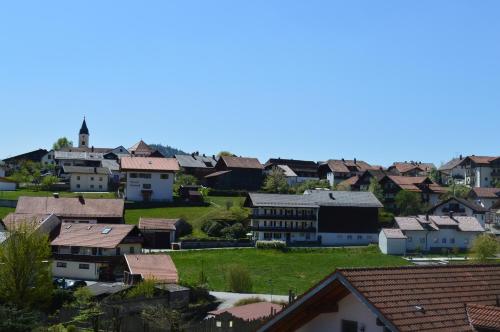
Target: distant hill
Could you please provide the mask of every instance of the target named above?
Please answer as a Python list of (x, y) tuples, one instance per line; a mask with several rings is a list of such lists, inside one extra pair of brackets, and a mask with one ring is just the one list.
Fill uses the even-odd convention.
[(154, 150), (157, 150), (166, 157), (172, 157), (177, 154), (180, 154), (184, 155), (189, 154), (181, 150), (168, 146), (169, 145), (165, 146), (160, 144), (149, 144), (149, 147)]

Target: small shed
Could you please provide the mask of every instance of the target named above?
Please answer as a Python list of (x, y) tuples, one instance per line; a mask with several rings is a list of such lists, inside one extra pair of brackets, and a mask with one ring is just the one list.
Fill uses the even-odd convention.
[(151, 279), (160, 284), (177, 284), (179, 280), (178, 273), (175, 265), (170, 256), (165, 254), (125, 254), (125, 260), (127, 265), (128, 271), (125, 271), (125, 284), (133, 284), (146, 279)]
[(12, 191), (16, 190), (16, 182), (12, 180), (8, 179), (4, 177), (0, 177), (0, 191)]
[(176, 237), (176, 226), (180, 221), (181, 219), (148, 218), (143, 218), (141, 217), (139, 221), (139, 228), (144, 237), (144, 241), (143, 248), (148, 249), (170, 249), (171, 243), (175, 241)]
[(406, 240), (407, 238), (400, 229), (395, 229), (383, 228), (379, 235), (379, 247), (382, 253), (386, 254), (397, 255), (404, 255), (406, 252)]

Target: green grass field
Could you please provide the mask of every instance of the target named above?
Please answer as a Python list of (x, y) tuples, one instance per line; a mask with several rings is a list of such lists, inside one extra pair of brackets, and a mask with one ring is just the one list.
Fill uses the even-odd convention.
[(215, 214), (217, 210), (225, 206), (228, 201), (235, 206), (243, 202), (244, 198), (242, 197), (223, 197), (209, 196), (208, 200), (211, 204), (210, 206), (196, 207), (162, 207), (140, 208), (136, 209), (134, 208), (126, 209), (125, 214), (125, 222), (129, 224), (137, 224), (140, 217), (167, 218), (182, 218), (189, 222), (193, 227), (193, 232), (192, 236), (197, 237), (206, 237), (207, 235), (201, 231), (201, 224), (203, 220), (210, 217), (211, 214)]
[[(44, 191), (40, 190), (40, 191), (25, 189), (20, 189), (15, 191), (0, 191), (0, 199), (9, 200), (17, 200), (21, 196), (26, 196), (43, 197), (52, 196), (54, 191)], [(107, 192), (105, 193), (83, 193), (84, 197), (89, 198), (116, 198), (115, 192)], [(60, 191), (59, 193), (61, 197), (76, 197), (80, 194), (77, 193)]]
[(381, 254), (376, 246), (371, 246), (363, 248), (333, 249), (320, 248), (316, 249), (293, 249), (288, 252), (284, 252), (273, 250), (260, 250), (252, 248), (219, 250), (187, 251), (172, 252), (170, 253), (178, 269), (181, 281), (189, 283), (196, 283), (199, 277), (202, 266), (207, 277), (210, 289), (220, 291), (227, 291), (226, 272), (228, 267), (233, 264), (238, 264), (248, 268), (253, 282), (253, 292), (260, 293), (287, 294), (290, 288), (299, 295), (339, 267), (360, 267), (397, 266), (410, 265), (407, 261), (399, 257)]
[(15, 210), (14, 208), (4, 207), (0, 207), (0, 220), (4, 218), (8, 213), (16, 211)]

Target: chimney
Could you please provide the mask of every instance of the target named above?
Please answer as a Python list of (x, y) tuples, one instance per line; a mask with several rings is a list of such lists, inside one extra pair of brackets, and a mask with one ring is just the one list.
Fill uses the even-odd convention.
[(195, 156), (195, 152), (194, 151), (191, 155), (193, 158)]
[(353, 161), (355, 165), (357, 161), (355, 157), (353, 160)]
[(426, 221), (429, 221), (429, 215), (427, 212), (425, 217)]
[(53, 193), (53, 197), (55, 198), (59, 198), (59, 193)]
[(94, 167), (94, 173), (97, 174), (97, 167)]
[(94, 146), (91, 147), (91, 152), (94, 152)]
[(329, 193), (329, 198), (333, 200), (335, 200), (335, 198), (332, 192)]
[(345, 161), (343, 157), (342, 159), (341, 159), (343, 163)]
[(464, 159), (463, 158), (462, 154), (460, 154), (459, 157), (460, 160)]
[(449, 217), (453, 219), (453, 214), (454, 212), (450, 210), (449, 215)]

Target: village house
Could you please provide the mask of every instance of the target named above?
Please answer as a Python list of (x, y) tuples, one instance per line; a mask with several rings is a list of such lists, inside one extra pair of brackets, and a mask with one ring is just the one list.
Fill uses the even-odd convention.
[(439, 176), (441, 182), (440, 183), (444, 185), (449, 185), (456, 184), (465, 185), (465, 168), (463, 164), (464, 158), (461, 154), (459, 157), (452, 159), (438, 168)]
[(294, 302), (284, 308), (259, 328), (257, 332), (278, 332), (289, 331), (312, 332), (331, 331), (354, 332), (443, 331), (498, 331), (500, 327), (500, 310), (498, 306), (500, 275), (500, 265), (450, 265), (446, 266), (427, 266), (339, 269), (322, 280)]
[(500, 188), (488, 188), (476, 187), (471, 189), (468, 196), (469, 199), (472, 200), (484, 208), (489, 210), (498, 202), (500, 202)]
[(132, 254), (124, 254), (127, 268), (124, 273), (124, 282), (127, 284), (135, 284), (144, 280), (154, 280), (155, 283), (162, 284), (177, 284), (179, 281), (178, 273), (175, 265), (170, 256), (166, 254)]
[(320, 164), (318, 168), (318, 174), (321, 179), (327, 179), (331, 186), (336, 185), (345, 180), (352, 177), (357, 175), (361, 175), (365, 171), (371, 169), (380, 169), (380, 166), (373, 166), (363, 161), (355, 159), (351, 160), (347, 160), (343, 159), (339, 160), (329, 160), (325, 163)]
[(47, 155), (48, 151), (45, 149), (38, 149), (33, 151), (32, 151), (18, 155), (7, 158), (3, 160), (4, 164), (4, 166), (8, 169), (18, 169), (22, 163), (29, 161), (34, 162), (41, 162), (43, 157)]
[(395, 162), (390, 166), (389, 166), (387, 170), (389, 174), (400, 176), (429, 176), (432, 170), (436, 168), (434, 164), (430, 163), (425, 163), (412, 161), (408, 162)]
[(143, 157), (130, 156), (120, 158), (120, 168), (122, 172), (126, 173), (126, 184), (125, 195), (127, 200), (136, 201), (148, 201), (167, 202), (173, 200), (173, 185), (175, 172), (179, 171), (179, 166), (175, 158), (165, 158)]
[(62, 222), (59, 235), (51, 242), (53, 254), (52, 273), (55, 277), (86, 280), (107, 280), (112, 281), (123, 272), (123, 268), (119, 269), (123, 262), (123, 254), (128, 253), (133, 254), (141, 252), (143, 239), (137, 227), (133, 225), (121, 224), (90, 224), (68, 223)]
[(100, 167), (72, 166), (64, 166), (63, 168), (64, 172), (70, 177), (70, 190), (73, 192), (107, 192), (111, 173), (109, 169), (110, 168)]
[(183, 173), (195, 176), (198, 180), (203, 181), (205, 180), (204, 177), (209, 174), (214, 172), (215, 166), (217, 162), (217, 158), (214, 156), (210, 156), (200, 155), (196, 152), (189, 155), (175, 155), (175, 159), (179, 162), (180, 169)]
[(86, 199), (82, 196), (78, 197), (59, 197), (57, 194), (52, 197), (31, 197), (23, 196), (19, 197), (15, 212), (17, 214), (44, 214), (42, 215), (54, 214), (64, 222), (85, 223), (112, 223), (114, 224), (123, 223), (124, 207), (124, 201), (121, 199)]
[(181, 221), (181, 219), (148, 218), (141, 217), (139, 220), (139, 224), (138, 226), (144, 238), (144, 242), (143, 247), (146, 249), (171, 249), (171, 243), (176, 240), (176, 227)]
[(455, 248), (463, 250), (470, 249), (474, 240), (477, 236), (485, 231), (483, 227), (476, 218), (467, 216), (459, 216), (451, 215), (447, 216), (425, 215), (426, 216), (395, 217), (396, 227), (391, 229), (385, 228), (382, 229), (379, 236), (379, 246), (382, 253), (387, 254), (403, 255), (407, 252), (424, 251), (440, 251), (443, 249), (447, 249), (451, 250)]
[(205, 180), (208, 187), (218, 190), (238, 190), (255, 191), (261, 189), (263, 178), (263, 167), (259, 160), (255, 158), (228, 156), (220, 156), (215, 167), (215, 172), (205, 176)]
[(312, 180), (319, 180), (318, 171), (318, 163), (312, 161), (300, 160), (288, 159), (274, 158), (270, 158), (264, 165), (264, 169), (266, 174), (270, 172), (273, 168), (277, 167), (281, 169), (287, 178), (288, 185), (293, 185), (301, 183), (305, 181)]
[(367, 191), (373, 178), (378, 182), (385, 176), (388, 175), (386, 171), (382, 169), (371, 169), (365, 171), (360, 175), (356, 175), (341, 182), (337, 185), (341, 188), (348, 188), (353, 191)]
[(127, 150), (129, 151), (129, 152), (131, 156), (142, 157), (150, 157), (150, 155), (154, 152), (142, 139)]
[(494, 187), (496, 183), (500, 183), (500, 157), (496, 156), (476, 156), (472, 155), (465, 158), (463, 162), (463, 165), (465, 169), (465, 184), (471, 187)]
[(476, 218), (484, 228), (487, 218), (488, 210), (472, 201), (456, 197), (452, 197), (441, 202), (429, 209), (428, 213), (439, 216), (447, 216), (451, 214), (458, 216), (468, 216)]
[(290, 244), (311, 243), (318, 243), (324, 245), (365, 245), (371, 243), (377, 243), (379, 227), (378, 218), (378, 210), (382, 205), (371, 192), (352, 192), (313, 190), (300, 195), (249, 193), (245, 203), (246, 207), (252, 208), (251, 221), (250, 226), (254, 240), (278, 240), (285, 241)]
[(419, 193), (423, 202), (433, 206), (439, 203), (441, 195), (447, 192), (447, 189), (433, 182), (427, 177), (417, 177), (401, 176), (387, 175), (379, 181), (384, 193), (384, 203), (386, 207), (394, 209), (395, 207), (395, 196), (402, 190)]
[(2, 222), (5, 226), (6, 230), (13, 231), (17, 229), (24, 228), (32, 229), (47, 235), (51, 241), (59, 232), (61, 221), (55, 214), (47, 214), (25, 213), (10, 213), (2, 219)]

